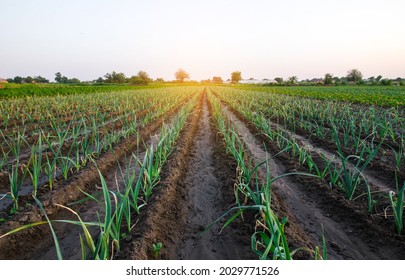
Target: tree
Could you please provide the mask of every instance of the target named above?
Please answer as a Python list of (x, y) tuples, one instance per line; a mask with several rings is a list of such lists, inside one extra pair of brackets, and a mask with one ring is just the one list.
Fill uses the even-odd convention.
[(62, 83), (62, 76), (60, 72), (56, 72), (58, 73), (55, 73), (55, 81), (58, 83)]
[(72, 79), (67, 79), (65, 83), (70, 84), (74, 84), (81, 83), (81, 81), (79, 79), (75, 78), (70, 78)]
[(390, 86), (392, 84), (392, 80), (388, 79), (382, 79), (381, 82), (382, 85), (386, 86)]
[(370, 83), (374, 84), (375, 80), (375, 78), (376, 77), (372, 76), (367, 79)]
[(151, 80), (148, 74), (146, 73), (148, 72), (143, 71), (139, 71), (138, 73), (138, 77), (143, 81), (144, 81), (145, 84), (148, 84)]
[(114, 71), (112, 73), (108, 73), (104, 76), (107, 83), (124, 83), (126, 82), (126, 78), (125, 74), (121, 72), (119, 73), (118, 73)]
[(279, 84), (283, 84), (284, 81), (283, 78), (279, 77), (276, 77), (274, 80)]
[(35, 82), (38, 83), (49, 83), (49, 80), (39, 75), (40, 76), (35, 76), (34, 79)]
[(223, 82), (222, 78), (218, 76), (214, 76), (212, 79), (212, 83), (217, 84), (222, 84)]
[(81, 83), (81, 81), (80, 80), (76, 78), (72, 78), (70, 79), (65, 76), (61, 76), (63, 75), (59, 72), (58, 72), (56, 73), (55, 74), (55, 80), (57, 83), (68, 84)]
[(14, 79), (14, 83), (21, 84), (23, 80), (23, 78), (19, 76), (15, 76), (17, 77), (14, 77), (13, 81)]
[(327, 85), (331, 85), (333, 82), (333, 75), (329, 73), (328, 73), (326, 74), (325, 75), (324, 80), (324, 84)]
[(146, 85), (153, 79), (150, 79), (148, 74), (144, 71), (139, 71), (137, 75), (130, 78), (128, 80), (129, 83), (141, 85)]
[(238, 84), (240, 80), (242, 80), (241, 72), (239, 71), (234, 71), (236, 72), (232, 72), (231, 75), (231, 82), (237, 84)]
[(95, 83), (104, 83), (105, 82), (103, 78), (101, 77), (99, 77), (96, 81), (95, 79)]
[(298, 77), (296, 76), (292, 76), (288, 78), (287, 83), (287, 84), (292, 85), (294, 85), (298, 83)]
[(351, 69), (347, 72), (347, 76), (346, 77), (349, 82), (358, 82), (362, 80), (363, 76), (361, 72), (357, 69)]
[(34, 79), (30, 76), (28, 76), (23, 80), (27, 83), (33, 83), (34, 81)]
[(179, 68), (177, 72), (175, 73), (175, 77), (177, 81), (182, 82), (184, 82), (185, 79), (189, 79), (190, 77), (188, 73), (182, 69)]
[(55, 81), (58, 83), (62, 83), (64, 84), (69, 83), (69, 79), (65, 76), (61, 76), (63, 75), (59, 72), (55, 73)]
[(380, 74), (378, 77), (377, 75), (376, 82), (379, 83), (382, 78), (382, 77)]
[(159, 82), (164, 82), (164, 79), (162, 78), (156, 78), (156, 80), (154, 81)]

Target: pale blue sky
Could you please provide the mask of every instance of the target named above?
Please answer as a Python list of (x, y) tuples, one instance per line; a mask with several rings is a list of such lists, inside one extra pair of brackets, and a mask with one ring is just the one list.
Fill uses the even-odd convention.
[(130, 76), (141, 70), (147, 71), (154, 78), (174, 79), (174, 72), (180, 67), (189, 72), (192, 79), (200, 80), (219, 75), (226, 79), (234, 69), (241, 71), (244, 78), (273, 78), (279, 76), (286, 78), (295, 74), (300, 79), (320, 77), (329, 72), (342, 77), (351, 68), (357, 68), (362, 71), (365, 77), (381, 75), (393, 78), (400, 76), (405, 77), (405, 0), (365, 1), (348, 0), (330, 1), (313, 0), (309, 1), (292, 0), (288, 1), (258, 0), (243, 1), (233, 0), (207, 0), (203, 1), (169, 0), (115, 0), (0, 0), (0, 77), (31, 76), (41, 75), (53, 80), (55, 72), (59, 71), (64, 75), (89, 81), (114, 70)]

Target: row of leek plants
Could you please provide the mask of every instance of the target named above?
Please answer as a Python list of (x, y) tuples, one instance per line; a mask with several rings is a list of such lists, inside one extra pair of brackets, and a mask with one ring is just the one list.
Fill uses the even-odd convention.
[[(325, 238), (323, 234), (323, 249), (322, 254), (317, 246), (314, 250), (307, 248), (299, 248), (294, 250), (290, 250), (285, 232), (285, 226), (287, 222), (287, 218), (279, 219), (271, 207), (272, 191), (272, 184), (276, 181), (290, 175), (310, 175), (305, 173), (288, 173), (272, 178), (269, 168), (266, 161), (262, 163), (255, 165), (252, 160), (249, 160), (245, 153), (245, 148), (242, 140), (238, 135), (233, 126), (230, 125), (222, 113), (220, 102), (214, 97), (211, 94), (209, 98), (214, 110), (214, 118), (216, 119), (219, 132), (223, 138), (226, 146), (227, 151), (235, 160), (237, 164), (238, 176), (235, 185), (235, 197), (237, 205), (228, 211), (213, 223), (219, 222), (224, 217), (231, 213), (236, 212), (224, 223), (223, 229), (238, 217), (243, 215), (243, 212), (247, 210), (254, 210), (259, 212), (260, 217), (256, 222), (255, 231), (251, 238), (251, 246), (254, 253), (258, 255), (260, 259), (287, 260), (291, 260), (296, 252), (300, 250), (306, 251), (314, 255), (315, 259), (327, 259), (326, 244)], [(266, 164), (266, 172), (264, 182), (258, 179), (258, 169), (262, 164)]]
[(170, 103), (174, 101), (178, 101), (189, 95), (191, 88), (181, 87), (175, 88), (148, 89), (138, 90), (130, 90), (118, 92), (104, 92), (91, 94), (44, 97), (31, 97), (7, 99), (0, 103), (0, 129), (5, 131), (11, 129), (25, 127), (26, 131), (31, 131), (30, 127), (41, 127), (46, 131), (45, 127), (49, 127), (49, 119), (54, 118), (60, 122), (64, 122), (75, 117), (79, 119), (86, 116), (100, 114), (108, 119), (114, 116), (121, 116), (131, 112), (136, 108), (136, 110), (149, 110), (160, 104)]
[[(35, 197), (40, 185), (47, 186), (52, 190), (55, 181), (59, 178), (66, 180), (71, 173), (78, 171), (87, 165), (88, 161), (96, 157), (106, 151), (111, 149), (121, 140), (137, 133), (139, 125), (145, 125), (151, 121), (162, 115), (175, 105), (174, 102), (163, 104), (154, 111), (150, 112), (143, 118), (140, 121), (135, 118), (127, 119), (123, 126), (119, 130), (113, 127), (106, 132), (100, 131), (97, 122), (93, 119), (90, 127), (87, 126), (85, 121), (75, 126), (69, 127), (65, 130), (59, 129), (56, 137), (49, 134), (41, 133), (38, 137), (37, 142), (31, 146), (30, 156), (27, 162), (20, 161), (21, 146), (25, 141), (23, 133), (18, 134), (17, 141), (7, 141), (12, 153), (12, 157), (17, 159), (6, 164), (9, 177), (10, 191), (6, 196), (2, 196), (2, 199), (11, 199), (13, 204), (11, 212), (15, 213), (19, 207), (18, 203), (20, 191), (26, 181), (27, 174), (31, 180), (31, 185), (27, 187), (34, 189), (32, 190)], [(47, 180), (41, 183), (39, 179), (45, 176)]]
[[(308, 132), (312, 137), (316, 137), (324, 140), (329, 140), (337, 130), (342, 140), (341, 146), (347, 150), (346, 156), (351, 154), (358, 155), (365, 149), (366, 154), (371, 155), (373, 151), (374, 142), (380, 142), (385, 141), (384, 147), (392, 150), (395, 160), (395, 168), (399, 170), (405, 159), (404, 151), (405, 147), (404, 139), (405, 133), (405, 120), (402, 109), (391, 108), (390, 110), (383, 110), (372, 107), (370, 108), (353, 108), (354, 105), (349, 105), (336, 102), (321, 102), (309, 99), (301, 98), (294, 98), (276, 95), (269, 95), (263, 96), (263, 93), (253, 92), (230, 92), (218, 88), (217, 93), (235, 108), (240, 107), (246, 107), (251, 119), (255, 117), (256, 112), (262, 112), (267, 119), (270, 119), (292, 131), (296, 131), (298, 128)], [(379, 153), (384, 156), (383, 152)]]
[[(307, 168), (308, 171), (326, 180), (332, 187), (336, 186), (343, 191), (347, 199), (352, 200), (358, 198), (353, 195), (360, 186), (364, 186), (367, 197), (368, 205), (368, 211), (372, 213), (374, 202), (371, 190), (363, 172), (381, 148), (383, 141), (376, 142), (371, 146), (363, 145), (359, 151), (358, 155), (344, 155), (337, 127), (332, 126), (332, 136), (333, 140), (336, 144), (338, 152), (338, 159), (325, 157), (322, 153), (318, 152), (319, 157), (323, 163), (317, 164), (314, 160), (311, 151), (297, 142), (295, 138), (288, 134), (278, 127), (271, 126), (271, 121), (259, 112), (252, 113), (251, 109), (239, 105), (238, 111), (264, 133), (271, 141), (275, 141), (280, 149), (280, 153), (287, 153), (298, 160), (300, 164)], [(389, 191), (391, 203), (394, 213), (394, 219), (397, 229), (399, 235), (403, 230), (403, 218), (404, 204), (403, 188), (399, 189), (398, 180), (396, 184), (397, 194)], [(385, 135), (389, 132), (385, 130)]]

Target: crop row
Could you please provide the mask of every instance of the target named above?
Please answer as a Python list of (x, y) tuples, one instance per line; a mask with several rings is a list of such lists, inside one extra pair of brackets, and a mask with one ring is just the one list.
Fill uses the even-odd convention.
[(352, 86), (330, 87), (311, 86), (279, 87), (253, 86), (244, 86), (237, 86), (242, 89), (246, 89), (249, 91), (259, 91), (267, 93), (300, 97), (304, 97), (321, 100), (334, 100), (354, 103), (384, 106), (388, 107), (391, 106), (405, 106), (405, 95), (403, 87), (396, 87), (366, 86)]
[[(336, 156), (330, 157), (318, 151), (316, 152), (310, 149), (301, 142), (292, 134), (278, 126), (271, 125), (272, 121), (268, 118), (267, 111), (272, 110), (277, 110), (279, 107), (273, 105), (267, 108), (262, 108), (263, 112), (259, 110), (254, 111), (252, 108), (256, 108), (253, 100), (242, 103), (240, 94), (225, 92), (218, 90), (217, 94), (258, 128), (271, 141), (275, 141), (280, 149), (280, 153), (286, 153), (298, 160), (300, 164), (306, 167), (309, 172), (327, 181), (331, 187), (336, 187), (344, 192), (347, 199), (352, 200), (359, 196), (354, 197), (356, 192), (360, 197), (364, 193), (367, 197), (369, 212), (373, 211), (376, 202), (372, 196), (372, 191), (369, 185), (368, 181), (364, 175), (364, 171), (381, 148), (386, 137), (387, 131), (386, 127), (384, 134), (380, 137), (381, 141), (377, 141), (372, 145), (362, 145), (358, 150), (357, 155), (345, 155), (342, 151), (342, 135), (338, 133), (338, 129), (334, 123), (332, 126), (332, 140), (335, 142), (337, 151)], [(390, 199), (392, 214), (394, 218), (398, 233), (401, 234), (403, 230), (403, 223), (402, 219), (403, 213), (405, 182), (399, 182), (396, 179), (396, 192), (385, 190)], [(293, 104), (289, 108), (294, 111)], [(358, 190), (361, 186), (364, 190)], [(268, 99), (273, 100), (271, 95)], [(384, 190), (377, 190), (378, 193)], [(262, 99), (267, 98), (262, 95)]]
[[(83, 231), (80, 237), (81, 250), (83, 259), (111, 259), (120, 249), (121, 241), (122, 237), (129, 233), (136, 225), (135, 219), (142, 207), (146, 205), (153, 189), (159, 181), (160, 173), (161, 169), (174, 147), (177, 139), (190, 113), (195, 106), (197, 98), (193, 98), (192, 101), (183, 106), (170, 125), (164, 125), (161, 129), (156, 147), (152, 144), (146, 147), (142, 157), (133, 155), (127, 163), (119, 168), (123, 184), (115, 186), (108, 186), (101, 172), (99, 171), (102, 192), (100, 199), (97, 194), (86, 194), (89, 199), (102, 204), (102, 213), (99, 213), (94, 221), (84, 221), (79, 214), (71, 208), (61, 205), (58, 206), (67, 210), (76, 216), (78, 220), (50, 220), (47, 215), (40, 201), (34, 197), (36, 202), (45, 216), (46, 220), (22, 226), (4, 234), (0, 238), (2, 238), (19, 231), (31, 227), (48, 224), (52, 232), (58, 259), (64, 259), (60, 248), (58, 238), (53, 227), (53, 223), (67, 223), (81, 227)], [(92, 234), (91, 227), (98, 228), (99, 235)]]
[[(91, 94), (103, 92), (115, 92), (138, 89), (145, 89), (145, 86), (140, 87), (117, 85), (75, 85), (33, 85), (29, 84), (21, 85), (12, 85), (10, 84), (5, 87), (0, 89), (0, 99), (5, 99), (12, 98), (10, 99), (25, 97), (53, 96), (67, 95), (84, 94)], [(153, 88), (151, 86), (146, 88)]]
[(335, 151), (345, 156), (353, 155), (357, 157), (361, 155), (370, 156), (375, 151), (375, 147), (381, 144), (382, 148), (378, 153), (378, 158), (383, 160), (389, 165), (393, 165), (392, 171), (397, 175), (405, 170), (405, 116), (403, 110), (394, 108), (386, 109), (375, 107), (359, 107), (351, 104), (329, 101), (319, 101), (303, 98), (299, 98), (254, 92), (225, 90), (221, 88), (215, 91), (234, 108), (244, 108), (248, 118), (254, 123), (269, 122), (273, 127), (278, 125), (293, 132), (302, 131), (312, 139), (319, 139), (336, 146)]
[[(1, 160), (2, 176), (8, 176), (9, 191), (1, 198), (6, 200), (10, 199), (13, 204), (12, 212), (16, 212), (18, 208), (18, 199), (22, 188), (31, 190), (36, 197), (39, 187), (48, 186), (51, 190), (56, 179), (67, 179), (69, 175), (83, 168), (88, 162), (97, 157), (102, 153), (110, 149), (121, 140), (137, 134), (138, 128), (163, 115), (181, 101), (191, 96), (189, 91), (167, 92), (162, 90), (158, 93), (144, 92), (144, 102), (149, 102), (155, 105), (153, 110), (141, 118), (130, 118), (126, 116), (121, 126), (110, 125), (109, 129), (100, 129), (108, 124), (92, 117), (73, 120), (67, 124), (59, 120), (52, 124), (52, 133), (41, 130), (37, 133), (34, 143), (28, 144), (26, 134), (18, 132), (14, 138), (8, 137), (3, 134), (3, 140)], [(137, 99), (138, 95), (133, 93), (132, 98)], [(23, 149), (24, 144), (29, 148)], [(23, 156), (22, 150), (26, 151)], [(86, 101), (91, 103), (92, 99)]]
[[(255, 231), (251, 237), (251, 245), (253, 252), (257, 254), (260, 259), (291, 260), (296, 252), (300, 250), (304, 250), (311, 253), (317, 259), (326, 259), (326, 246), (325, 239), (323, 239), (323, 252), (321, 253), (318, 247), (314, 249), (306, 248), (301, 248), (294, 250), (290, 250), (284, 228), (287, 222), (287, 217), (279, 219), (273, 209), (272, 202), (272, 184), (276, 181), (286, 176), (295, 175), (308, 175), (300, 173), (286, 173), (274, 178), (270, 174), (270, 170), (266, 162), (255, 165), (254, 162), (246, 152), (245, 143), (239, 136), (232, 124), (223, 113), (222, 107), (220, 101), (210, 93), (209, 100), (213, 106), (214, 116), (220, 133), (224, 140), (226, 147), (228, 153), (233, 157), (237, 164), (238, 174), (235, 185), (235, 197), (237, 206), (233, 207), (220, 218), (216, 222), (225, 216), (231, 213), (233, 214), (224, 225), (224, 228), (239, 216), (243, 215), (244, 211), (253, 210), (258, 212), (259, 217), (256, 221)], [(263, 163), (266, 167), (266, 173), (263, 178), (259, 179), (258, 169)]]

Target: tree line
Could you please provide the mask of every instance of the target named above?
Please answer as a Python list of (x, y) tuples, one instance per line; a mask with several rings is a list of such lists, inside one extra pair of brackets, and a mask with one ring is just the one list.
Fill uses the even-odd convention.
[[(274, 78), (274, 80), (264, 79), (262, 84), (271, 85), (284, 85), (288, 86), (295, 85), (345, 85), (349, 84), (364, 85), (381, 85), (388, 86), (393, 84), (398, 85), (405, 85), (405, 79), (399, 77), (395, 79), (390, 79), (384, 78), (380, 75), (376, 77), (373, 76), (363, 80), (363, 74), (357, 69), (350, 69), (344, 77), (335, 76), (330, 73), (326, 73), (323, 78), (308, 79), (299, 81), (298, 76), (290, 76), (285, 80), (281, 77)], [(102, 77), (86, 83), (99, 84), (122, 84), (147, 85), (153, 81), (145, 71), (140, 71), (135, 75), (128, 77), (122, 72), (111, 71), (111, 73), (107, 73)], [(235, 71), (231, 73), (230, 78), (225, 81), (219, 76), (215, 76), (211, 79), (201, 80), (200, 83), (220, 84), (225, 83), (238, 84), (243, 80), (241, 71)], [(15, 83), (19, 84), (28, 83), (49, 83), (50, 81), (42, 76), (26, 77), (17, 76), (6, 80), (10, 83)], [(56, 83), (63, 84), (79, 84), (83, 82), (76, 78), (69, 78), (57, 72), (54, 79)], [(175, 78), (175, 82), (184, 82), (190, 78), (189, 73), (180, 68), (174, 74)], [(157, 78), (155, 82), (164, 82), (163, 78)], [(252, 77), (248, 80), (254, 80)]]

